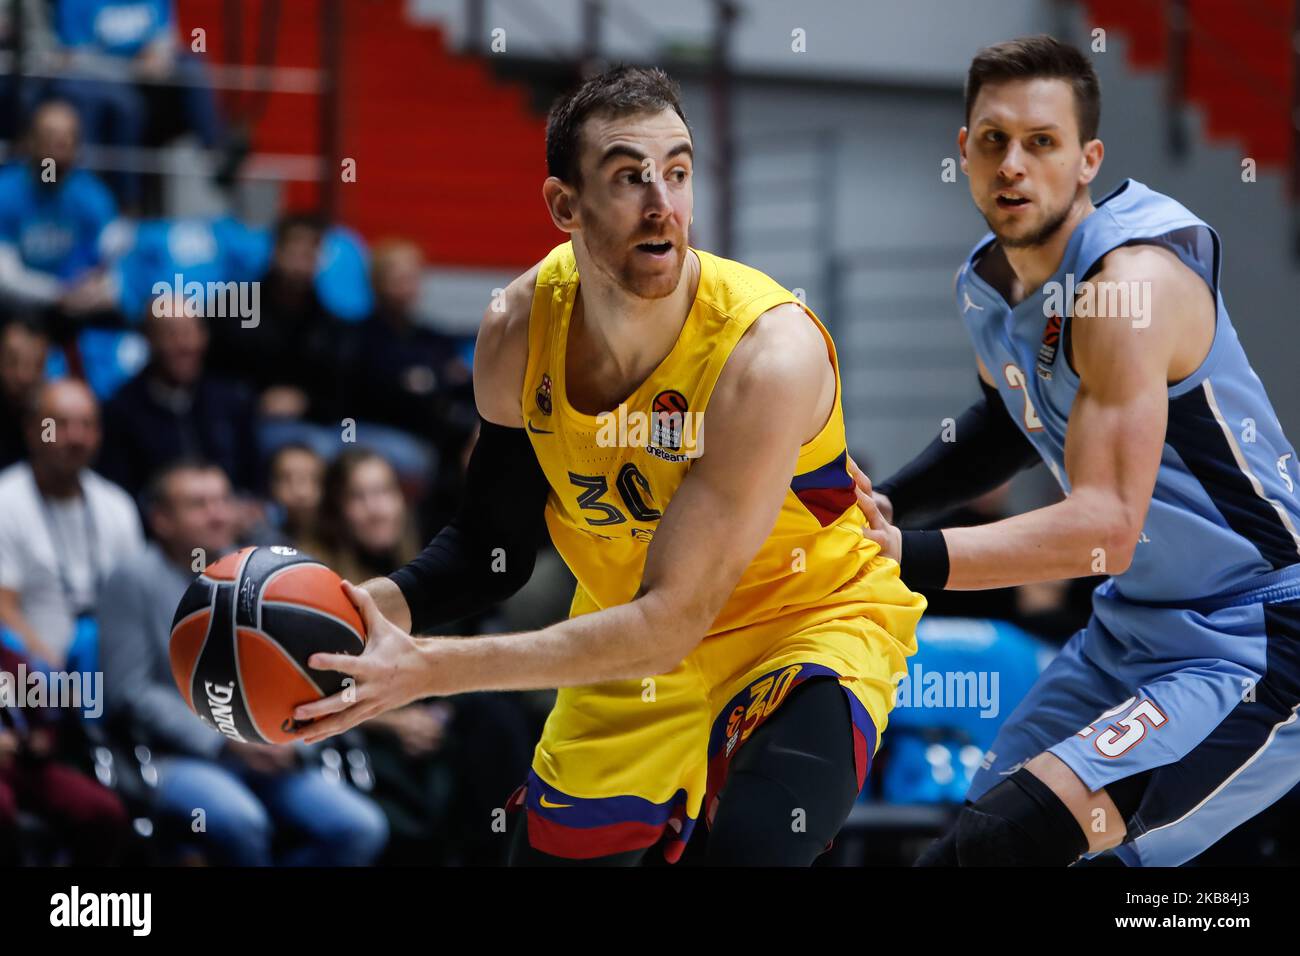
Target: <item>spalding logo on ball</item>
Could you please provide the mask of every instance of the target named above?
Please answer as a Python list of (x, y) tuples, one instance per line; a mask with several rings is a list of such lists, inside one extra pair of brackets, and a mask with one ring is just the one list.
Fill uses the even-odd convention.
[(317, 652), (359, 654), (365, 649), (365, 627), (357, 610), (343, 590), (341, 579), (327, 567), (287, 546), (245, 548), (214, 563), (189, 586), (174, 615), (170, 643), (170, 658), (174, 678), (185, 702), (203, 721), (232, 739), (254, 743), (287, 743), (295, 740), (292, 713), (296, 707), (342, 691), (346, 674), (307, 668), (308, 657)]

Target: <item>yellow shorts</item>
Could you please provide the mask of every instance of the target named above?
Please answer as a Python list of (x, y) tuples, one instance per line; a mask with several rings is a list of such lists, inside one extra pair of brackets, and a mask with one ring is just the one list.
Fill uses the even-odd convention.
[[(536, 849), (558, 857), (586, 859), (648, 847), (664, 840), (664, 855), (672, 862), (680, 856), (703, 809), (711, 823), (731, 758), (745, 741), (801, 682), (815, 676), (837, 679), (850, 705), (859, 789), (879, 743), (907, 657), (916, 651), (915, 627), (925, 607), (925, 599), (902, 585), (894, 561), (878, 557), (855, 584), (854, 594), (870, 594), (869, 600), (837, 594), (837, 603), (709, 637), (671, 672), (638, 680), (623, 680), (560, 690), (537, 747), (528, 781), (511, 800), (512, 809), (527, 811), (529, 843)], [(574, 600), (574, 613), (590, 610), (590, 599), (579, 589)]]

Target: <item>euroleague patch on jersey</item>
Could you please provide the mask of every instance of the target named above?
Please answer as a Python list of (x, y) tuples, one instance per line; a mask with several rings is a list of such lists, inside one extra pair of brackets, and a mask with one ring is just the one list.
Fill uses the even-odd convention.
[(651, 411), (651, 435), (646, 451), (668, 461), (678, 462), (697, 457), (702, 453), (702, 422), (696, 422), (702, 416), (690, 414), (687, 399), (681, 392), (674, 389), (668, 389), (658, 392), (653, 400)]
[(535, 397), (538, 408), (544, 415), (550, 415), (552, 412), (552, 380), (548, 373), (543, 373), (542, 377), (535, 394)]
[(1046, 380), (1051, 380), (1052, 376), (1051, 366), (1054, 362), (1059, 346), (1062, 327), (1062, 318), (1058, 315), (1049, 315), (1037, 356), (1036, 369), (1039, 376)]

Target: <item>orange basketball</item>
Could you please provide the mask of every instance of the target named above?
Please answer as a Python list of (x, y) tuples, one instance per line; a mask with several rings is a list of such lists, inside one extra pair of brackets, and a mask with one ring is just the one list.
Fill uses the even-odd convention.
[(309, 669), (306, 661), (316, 652), (360, 654), (365, 646), (365, 629), (360, 615), (343, 590), (341, 579), (329, 568), (289, 547), (247, 547), (214, 563), (189, 586), (176, 611), (171, 629), (170, 656), (173, 675), (184, 701), (204, 722), (232, 739), (255, 743), (287, 743), (295, 739), (292, 713), (295, 707), (336, 693), (343, 688), (343, 673)]

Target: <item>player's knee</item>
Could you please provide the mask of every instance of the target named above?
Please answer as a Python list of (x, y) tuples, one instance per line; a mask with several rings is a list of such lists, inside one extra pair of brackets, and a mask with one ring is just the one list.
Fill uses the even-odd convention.
[(1026, 770), (1022, 769), (991, 789), (972, 805), (962, 809), (955, 828), (957, 859), (961, 866), (1064, 866), (1075, 862), (1087, 848), (1087, 837), (1070, 811), (1049, 787)]
[(957, 830), (955, 826), (928, 845), (917, 858), (913, 865), (917, 867), (950, 867), (958, 865), (957, 852)]
[(833, 825), (817, 810), (810, 812), (797, 795), (781, 781), (762, 774), (743, 771), (733, 773), (718, 812), (708, 832), (707, 862), (715, 866), (809, 866), (824, 850), (838, 828), (838, 821)]

